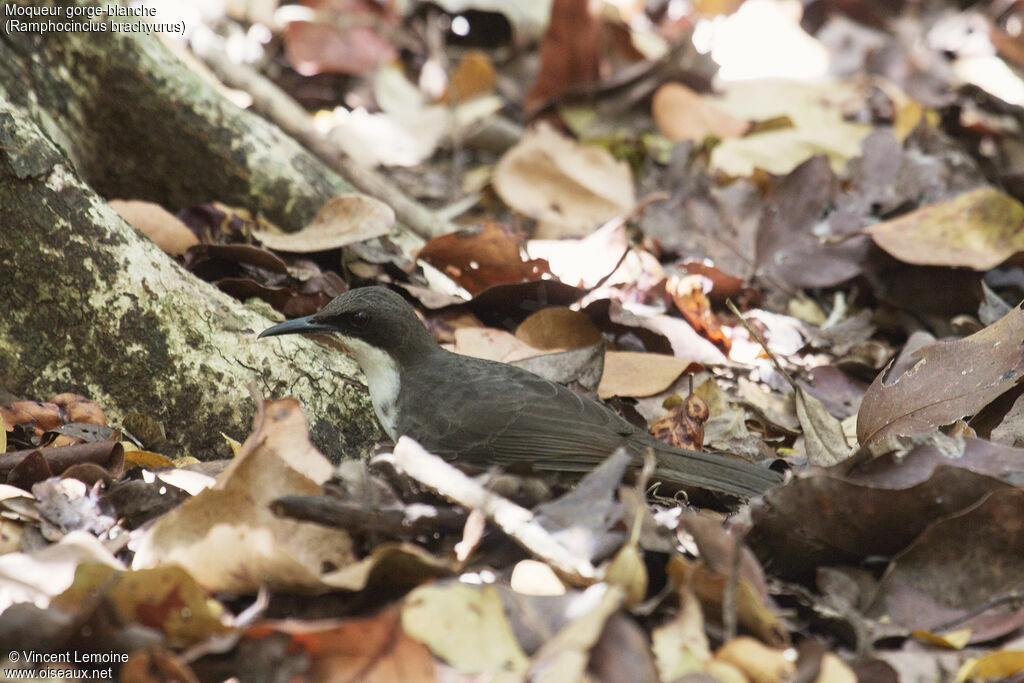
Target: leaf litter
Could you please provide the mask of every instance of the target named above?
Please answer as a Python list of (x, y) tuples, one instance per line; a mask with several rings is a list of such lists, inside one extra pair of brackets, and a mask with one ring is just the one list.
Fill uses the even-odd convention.
[[(216, 203), (181, 208), (176, 219), (154, 205), (121, 202), (118, 210), (194, 273), (240, 298), (259, 297), (286, 316), (308, 315), (359, 280), (406, 291), (433, 333), (457, 352), (513, 362), (606, 401), (629, 419), (684, 447), (736, 454), (790, 472), (786, 483), (735, 509), (699, 510), (650, 486), (617, 455), (579, 482), (515, 471), (463, 472), (404, 440), (367, 463), (331, 464), (309, 440), (305, 417), (293, 399), (257, 397), (254, 429), (228, 463), (196, 463), (168, 450), (165, 426), (146, 418), (108, 421), (98, 402), (76, 395), (3, 399), (0, 507), (0, 641), (29, 649), (130, 651), (121, 677), (158, 666), (183, 680), (288, 671), (293, 680), (751, 680), (922, 680), (1019, 676), (1024, 669), (1020, 529), (1024, 457), (1021, 411), (1021, 206), (1020, 103), (990, 83), (970, 80), (970, 53), (928, 12), (910, 22), (890, 8), (810, 17), (783, 32), (805, 47), (832, 45), (834, 74), (861, 73), (861, 79), (728, 82), (671, 13), (610, 17), (571, 0), (556, 0), (545, 32), (507, 8), (496, 13), (483, 2), (410, 13), (358, 4), (308, 3), (367, 20), (353, 28), (294, 21), (284, 33), (282, 57), (297, 74), (343, 71), (353, 80), (333, 84), (339, 101), (363, 103), (406, 134), (401, 102), (432, 116), (406, 173), (425, 200), (458, 202), (463, 231), (425, 240), (400, 234), (389, 208), (361, 194), (333, 200), (305, 232), (287, 235), (247, 211)], [(991, 57), (1020, 74), (1009, 11), (984, 15)], [(513, 38), (464, 55), (446, 28), (497, 20)], [(765, 4), (750, 0), (743, 11), (698, 2), (700, 12), (731, 14), (728, 34)], [(525, 79), (528, 41), (543, 35), (539, 71)], [(437, 175), (447, 176), (458, 197), (428, 188)], [(951, 9), (953, 22), (979, 16)]]

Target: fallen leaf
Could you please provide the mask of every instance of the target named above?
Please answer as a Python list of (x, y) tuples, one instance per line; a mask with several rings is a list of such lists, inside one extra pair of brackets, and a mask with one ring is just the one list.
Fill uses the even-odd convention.
[(724, 333), (705, 291), (705, 285), (710, 289), (711, 282), (702, 275), (670, 276), (665, 284), (666, 291), (672, 298), (674, 305), (693, 328), (722, 348), (727, 354), (732, 340)]
[(662, 85), (654, 94), (651, 107), (654, 120), (662, 134), (672, 141), (692, 140), (699, 143), (708, 137), (719, 138), (741, 137), (747, 130), (750, 124), (728, 114), (706, 98), (680, 83), (670, 82)]
[(555, 306), (542, 309), (532, 314), (517, 327), (514, 337), (535, 348), (546, 350), (560, 350), (577, 349), (592, 346), (603, 341), (601, 333), (585, 313), (568, 308)]
[(284, 35), (285, 51), (289, 62), (301, 75), (310, 76), (323, 72), (365, 75), (377, 66), (391, 61), (396, 58), (395, 50), (387, 40), (378, 33), (375, 26), (386, 30), (397, 26), (399, 19), (393, 7), (364, 0), (307, 0), (303, 4), (325, 15), (320, 21), (291, 21), (286, 25)]
[(644, 562), (643, 553), (638, 544), (642, 517), (638, 509), (630, 537), (615, 555), (605, 569), (604, 579), (609, 585), (619, 587), (624, 593), (624, 599), (627, 606), (634, 607), (640, 604), (645, 599), (650, 579)]
[[(597, 604), (583, 614), (572, 614), (575, 618), (545, 642), (534, 656), (530, 669), (528, 680), (557, 682), (582, 680), (596, 651), (606, 627), (622, 607), (624, 602), (623, 590), (616, 586), (603, 583), (589, 587), (584, 593), (585, 597), (599, 596)], [(645, 676), (637, 678), (635, 674), (622, 678), (596, 676), (600, 680), (651, 680)], [(614, 650), (620, 657), (629, 650), (621, 645)]]
[(858, 415), (857, 436), (862, 445), (881, 439), (888, 434), (907, 435), (930, 430), (976, 413), (997, 397), (1015, 386), (1024, 374), (1024, 354), (1021, 341), (1024, 337), (1024, 312), (1018, 307), (996, 322), (969, 336), (955, 341), (940, 342), (923, 348), (918, 352), (920, 359), (907, 371), (895, 374), (892, 367), (878, 374), (864, 395)]
[(691, 362), (676, 357), (659, 354), (618, 351), (609, 351), (605, 353), (604, 370), (598, 390), (599, 397), (604, 399), (616, 396), (637, 397), (650, 396), (667, 390), (683, 372), (690, 366)]
[(519, 143), (505, 154), (495, 168), (493, 182), (495, 189), (504, 201), (515, 210), (539, 221), (537, 236), (550, 238), (580, 236), (591, 232), (611, 217), (630, 211), (636, 203), (632, 177), (628, 164), (616, 160), (605, 148), (589, 145), (581, 145), (557, 132), (546, 124), (541, 124), (523, 134)]
[(548, 564), (535, 560), (520, 560), (514, 567), (510, 576), (509, 583), (511, 590), (524, 595), (539, 596), (558, 596), (566, 594), (566, 587)]
[[(1024, 515), (1024, 491), (1013, 489), (995, 490), (976, 504), (937, 519), (926, 527), (906, 549), (894, 557), (881, 581), (868, 613), (877, 617), (885, 615), (899, 625), (916, 630), (932, 630), (955, 620), (958, 628), (970, 629), (969, 643), (979, 643), (1006, 636), (1024, 624), (1024, 612), (1019, 605), (997, 600), (1019, 588), (1019, 569), (1024, 563), (1024, 536), (1019, 532)], [(992, 603), (990, 607), (981, 611), (975, 608)]]
[(465, 101), (475, 96), (492, 92), (494, 88), (496, 76), (494, 64), (485, 52), (478, 50), (471, 50), (462, 56), (457, 66), (452, 74), (448, 89), (442, 99), (442, 102), (456, 104)]
[(85, 564), (79, 566), (73, 584), (52, 601), (53, 606), (70, 613), (77, 613), (86, 605), (95, 605), (99, 596), (112, 608), (123, 623), (139, 625), (155, 629), (162, 633), (171, 647), (182, 647), (194, 644), (208, 637), (229, 632), (224, 608), (199, 587), (193, 578), (179, 566), (171, 565), (158, 568), (133, 571), (121, 571), (104, 564)]
[(183, 222), (158, 204), (139, 200), (109, 200), (109, 205), (130, 225), (145, 235), (170, 256), (180, 256), (192, 246), (199, 244), (199, 239)]
[(455, 329), (454, 334), (455, 341), (452, 350), (457, 353), (468, 356), (508, 363), (545, 354), (544, 350), (535, 348), (518, 339), (507, 331), (490, 328), (466, 327)]
[(547, 27), (540, 44), (540, 64), (535, 82), (526, 96), (523, 107), (528, 111), (564, 93), (573, 87), (585, 86), (599, 80), (602, 51), (602, 21), (599, 10), (587, 0), (553, 0)]
[(922, 207), (900, 217), (873, 225), (865, 229), (877, 245), (894, 257), (906, 263), (970, 268), (980, 271), (991, 269), (1024, 250), (1024, 205), (1012, 197), (990, 187), (984, 187), (960, 195), (947, 201)]
[(702, 672), (711, 658), (710, 646), (705, 630), (704, 618), (698, 600), (690, 588), (684, 585), (677, 588), (679, 595), (680, 608), (675, 617), (654, 629), (651, 636), (652, 648), (662, 680), (671, 681), (676, 680), (690, 673)]
[(788, 644), (789, 638), (785, 626), (769, 596), (764, 571), (753, 553), (741, 543), (736, 533), (723, 529), (718, 520), (698, 514), (685, 514), (681, 520), (681, 528), (690, 534), (699, 549), (702, 561), (692, 562), (679, 557), (670, 558), (666, 571), (676, 586), (690, 585), (704, 606), (706, 619), (720, 623), (727, 588), (727, 577), (734, 572), (735, 554), (739, 552), (739, 565), (734, 597), (738, 623), (766, 642), (779, 646)]
[(771, 648), (748, 636), (742, 636), (725, 643), (715, 654), (715, 659), (733, 665), (741, 671), (752, 681), (778, 681), (791, 679), (797, 673), (793, 662), (788, 659), (784, 651)]
[(399, 609), (389, 608), (373, 616), (360, 619), (305, 621), (293, 620), (274, 620), (262, 622), (246, 630), (244, 638), (258, 643), (274, 635), (286, 635), (291, 647), (300, 649), (310, 660), (305, 681), (362, 681), (368, 683), (387, 683), (400, 680), (412, 683), (425, 683), (437, 680), (434, 661), (426, 647), (412, 639), (401, 627)]
[[(677, 396), (669, 398), (666, 402), (666, 407), (670, 407), (670, 411), (650, 424), (649, 432), (657, 438), (679, 448), (702, 451), (704, 443), (704, 425), (709, 416), (709, 409), (706, 403), (695, 393), (684, 399)], [(678, 404), (673, 406), (667, 405), (674, 399)]]
[(181, 565), (207, 590), (239, 593), (256, 592), (262, 585), (294, 590), (322, 589), (325, 569), (347, 567), (355, 562), (351, 539), (345, 531), (275, 517), (269, 503), (283, 495), (317, 495), (333, 469), (329, 461), (310, 444), (304, 418), (295, 399), (266, 402), (257, 415), (255, 427), (242, 449), (218, 478), (214, 487), (201, 492), (158, 520), (140, 540), (132, 566), (137, 569), (173, 563)]
[(33, 552), (21, 552), (9, 553), (0, 557), (0, 585), (4, 586), (0, 594), (0, 614), (14, 603), (32, 603), (41, 608), (46, 608), (53, 597), (61, 593), (73, 584), (77, 567), (85, 563), (102, 564), (114, 569), (124, 569), (124, 565), (92, 534), (84, 531), (72, 531), (57, 542)]
[(957, 683), (963, 683), (970, 680), (1001, 678), (1005, 679), (1018, 674), (1024, 671), (1024, 650), (1008, 650), (1004, 651), (991, 652), (980, 657), (970, 659), (963, 664), (955, 679)]
[(296, 253), (308, 253), (329, 250), (388, 234), (395, 221), (394, 211), (386, 204), (370, 196), (361, 194), (347, 194), (333, 197), (324, 204), (310, 223), (297, 232), (283, 234), (260, 230), (254, 231), (253, 236), (270, 249)]
[(828, 651), (822, 658), (817, 678), (814, 683), (857, 683), (864, 678), (858, 678), (858, 675), (841, 659), (836, 655)]
[(526, 259), (521, 248), (521, 237), (513, 234), (508, 228), (499, 223), (489, 221), (481, 228), (442, 235), (429, 241), (419, 251), (417, 257), (443, 272), (460, 286), (475, 295), (494, 285), (517, 283), (524, 281), (540, 280), (543, 276), (550, 273), (547, 262), (542, 259)]
[[(772, 567), (772, 575), (802, 580), (811, 579), (821, 566), (855, 565), (869, 556), (892, 556), (906, 547), (937, 517), (952, 514), (972, 505), (991, 492), (1010, 487), (991, 475), (958, 468), (959, 458), (942, 456), (919, 482), (917, 476), (909, 481), (896, 480), (891, 485), (870, 481), (851, 481), (825, 474), (799, 478), (766, 494), (767, 507), (755, 510), (753, 527), (745, 539), (763, 563)], [(898, 462), (886, 461), (885, 472), (900, 473), (904, 467)]]
[(833, 81), (802, 82), (794, 80), (757, 79), (730, 83), (725, 87), (722, 96), (712, 101), (725, 112), (742, 120), (761, 121), (785, 118), (792, 122), (792, 127), (748, 134), (744, 137), (724, 140), (712, 150), (710, 167), (732, 176), (749, 176), (758, 168), (776, 174), (787, 174), (813, 156), (825, 155), (834, 171), (841, 172), (849, 160), (861, 155), (861, 143), (872, 130), (872, 126), (844, 121), (842, 107), (843, 100), (855, 94), (849, 84)]
[(427, 646), (436, 655), (461, 672), (469, 674), (487, 673), (512, 675), (525, 673), (528, 661), (513, 634), (503, 608), (501, 597), (493, 586), (472, 586), (455, 582), (423, 586), (412, 591), (405, 599), (401, 613), (402, 628), (411, 637)]
[(830, 415), (821, 401), (798, 387), (796, 391), (796, 410), (803, 432), (808, 461), (815, 466), (827, 467), (841, 462), (851, 455), (851, 449), (846, 440), (840, 421)]
[(783, 282), (798, 287), (830, 287), (853, 277), (862, 271), (871, 242), (860, 235), (835, 244), (823, 239), (831, 235), (829, 223), (823, 218), (835, 200), (838, 182), (824, 157), (816, 156), (801, 164), (773, 187), (765, 198), (756, 241), (757, 275), (766, 280)]

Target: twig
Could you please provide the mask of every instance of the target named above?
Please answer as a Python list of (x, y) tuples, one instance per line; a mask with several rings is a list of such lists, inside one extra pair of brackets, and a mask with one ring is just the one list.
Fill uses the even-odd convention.
[(560, 572), (568, 579), (578, 585), (591, 584), (597, 577), (597, 570), (586, 558), (576, 557), (537, 522), (532, 512), (488, 490), (439, 457), (428, 452), (412, 439), (402, 436), (394, 448), (393, 463), (411, 477), (466, 508), (479, 510), (488, 518), (525, 549)]
[(722, 617), (724, 634), (723, 641), (728, 642), (734, 639), (738, 631), (738, 609), (736, 597), (741, 563), (741, 545), (739, 539), (730, 536), (733, 544), (730, 560), (730, 566), (723, 595), (722, 610)]
[(424, 504), (396, 505), (376, 507), (339, 499), (329, 496), (306, 496), (292, 495), (280, 497), (270, 504), (271, 511), (278, 516), (307, 521), (334, 528), (383, 533), (400, 537), (410, 537), (438, 531), (459, 531), (464, 526), (467, 514), (460, 509), (446, 509)]
[(798, 390), (798, 386), (792, 376), (782, 366), (775, 353), (769, 350), (763, 338), (750, 324), (742, 315), (731, 299), (727, 299), (726, 304), (732, 313), (738, 317), (743, 325), (751, 335), (759, 344), (768, 356), (776, 368), (783, 376), (795, 391)]

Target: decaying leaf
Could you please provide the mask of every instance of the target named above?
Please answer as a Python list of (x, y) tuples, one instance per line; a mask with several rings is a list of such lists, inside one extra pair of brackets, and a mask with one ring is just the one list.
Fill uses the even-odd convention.
[(528, 259), (523, 257), (521, 246), (522, 236), (514, 235), (506, 226), (493, 222), (487, 222), (482, 228), (462, 231), (445, 235), (432, 239), (418, 252), (418, 257), (443, 272), (459, 285), (474, 295), (495, 285), (541, 279), (546, 274), (550, 273), (547, 263), (542, 259)]
[[(893, 558), (868, 612), (877, 616), (883, 615), (910, 629), (930, 630), (957, 620), (957, 628), (969, 628), (969, 642), (978, 643), (1005, 636), (1024, 624), (1024, 609), (1013, 603), (999, 604), (998, 599), (1019, 589), (1019, 569), (1024, 561), (1024, 537), (1020, 535), (1021, 520), (1024, 516), (1024, 492), (1016, 488), (993, 491), (976, 504), (934, 521), (902, 552)], [(991, 603), (990, 608), (977, 613), (974, 608)]]
[(439, 657), (463, 673), (481, 673), (503, 671), (510, 675), (525, 672), (528, 661), (517, 642), (506, 617), (499, 592), (491, 586), (473, 586), (457, 583), (424, 586), (415, 590), (406, 597), (402, 612), (401, 621), (403, 630), (413, 638), (424, 644)]
[(655, 92), (652, 102), (652, 113), (656, 123), (663, 135), (674, 141), (691, 140), (701, 143), (706, 137), (723, 138), (741, 137), (749, 127), (749, 123), (728, 114), (713, 103), (684, 85), (679, 83), (670, 82), (663, 85)]
[(377, 66), (393, 60), (396, 56), (395, 48), (380, 34), (389, 28), (397, 26), (399, 18), (392, 6), (383, 6), (364, 0), (311, 0), (305, 4), (322, 12), (328, 19), (321, 21), (292, 21), (285, 26), (285, 47), (288, 60), (296, 71), (305, 75), (324, 73), (365, 74)]
[(541, 67), (538, 71), (536, 80), (525, 98), (525, 108), (531, 109), (562, 94), (569, 88), (587, 85), (599, 79), (602, 50), (602, 22), (600, 13), (588, 0), (552, 0), (548, 24), (541, 41), (540, 52)]
[[(193, 644), (211, 635), (229, 631), (224, 608), (199, 587), (191, 576), (179, 566), (169, 565), (159, 568), (134, 571), (120, 571), (105, 564), (83, 564), (78, 567), (74, 583), (60, 595), (55, 597), (52, 605), (71, 614), (76, 614), (84, 608), (95, 609), (97, 596), (102, 595), (105, 603), (109, 604), (124, 623), (138, 624), (161, 631), (170, 645), (179, 647)], [(78, 615), (81, 620), (88, 615)]]
[(288, 234), (257, 230), (252, 233), (263, 245), (271, 249), (296, 253), (310, 253), (332, 249), (388, 234), (395, 221), (394, 211), (386, 204), (370, 196), (361, 194), (348, 194), (334, 197), (324, 204), (310, 223), (297, 232)]
[(548, 307), (530, 315), (516, 328), (515, 337), (533, 347), (548, 350), (558, 350), (577, 349), (592, 346), (602, 341), (602, 336), (589, 317), (585, 313), (564, 307)]
[(692, 363), (676, 357), (667, 355), (619, 351), (605, 353), (604, 370), (598, 392), (599, 398), (609, 398), (613, 396), (641, 397), (654, 395), (668, 389), (675, 381)]
[(675, 680), (687, 674), (704, 671), (711, 658), (710, 646), (705, 630), (704, 618), (697, 598), (689, 587), (681, 585), (678, 589), (680, 608), (678, 613), (672, 620), (654, 629), (652, 633), (652, 649), (657, 661), (659, 673), (663, 680)]
[(350, 537), (343, 531), (275, 517), (268, 506), (274, 499), (287, 494), (312, 495), (320, 492), (320, 484), (330, 476), (332, 465), (310, 444), (303, 416), (295, 399), (267, 402), (258, 415), (255, 429), (231, 464), (218, 478), (214, 487), (200, 492), (163, 517), (142, 538), (134, 560), (135, 569), (174, 563), (181, 565), (206, 589), (250, 593), (265, 585), (302, 589), (322, 588), (321, 577), (325, 568), (350, 566), (355, 561)]
[(399, 611), (392, 607), (370, 617), (357, 619), (308, 621), (294, 620), (265, 621), (247, 630), (244, 637), (258, 645), (264, 642), (272, 642), (272, 636), (285, 635), (291, 647), (297, 648), (309, 658), (308, 680), (362, 681), (368, 683), (388, 683), (399, 680), (414, 683), (427, 683), (437, 680), (434, 660), (427, 648), (410, 637), (401, 627)]
[(199, 244), (199, 240), (191, 230), (180, 220), (158, 204), (137, 200), (110, 200), (109, 204), (123, 219), (150, 239), (166, 253), (172, 256), (180, 256), (192, 246)]
[(970, 336), (954, 341), (939, 342), (919, 350), (920, 360), (904, 373), (894, 377), (890, 369), (879, 374), (865, 393), (858, 416), (857, 435), (861, 445), (884, 438), (887, 434), (908, 435), (931, 430), (977, 412), (994, 399), (1015, 386), (1024, 372), (1024, 312), (1018, 307), (993, 324)]
[(496, 190), (507, 204), (521, 213), (540, 221), (538, 237), (580, 236), (589, 233), (613, 216), (630, 211), (636, 203), (631, 173), (627, 164), (616, 160), (607, 150), (599, 147), (579, 144), (543, 124), (525, 133), (520, 142), (501, 158), (494, 172), (493, 182)]
[(991, 269), (1024, 250), (1024, 205), (1012, 197), (990, 187), (983, 187), (960, 195), (947, 201), (922, 207), (900, 217), (870, 226), (865, 230), (879, 247), (903, 262), (921, 265), (958, 266), (983, 271)]
[(712, 151), (711, 167), (735, 176), (748, 176), (757, 168), (778, 174), (788, 173), (812, 156), (823, 155), (827, 157), (833, 169), (839, 171), (845, 167), (847, 161), (861, 154), (861, 143), (871, 131), (871, 126), (844, 121), (841, 106), (843, 98), (850, 96), (850, 85), (833, 82), (809, 82), (758, 79), (731, 83), (724, 91), (722, 97), (712, 101), (730, 115), (744, 120), (757, 121), (785, 118), (791, 122), (791, 127), (757, 132), (744, 137), (725, 140)]
[(803, 432), (808, 459), (811, 464), (825, 467), (834, 465), (846, 459), (852, 452), (847, 442), (840, 421), (831, 415), (820, 400), (798, 387), (796, 391), (796, 409)]
[(697, 394), (692, 394), (684, 399), (678, 396), (670, 397), (664, 404), (671, 410), (650, 424), (649, 431), (652, 435), (676, 447), (699, 451), (704, 449), (704, 426), (710, 414), (707, 404)]

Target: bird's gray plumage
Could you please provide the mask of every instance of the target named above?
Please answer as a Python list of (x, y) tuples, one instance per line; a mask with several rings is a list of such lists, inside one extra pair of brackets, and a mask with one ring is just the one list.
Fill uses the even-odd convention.
[[(445, 458), (481, 466), (530, 464), (537, 471), (589, 472), (617, 448), (623, 445), (640, 464), (644, 450), (652, 447), (658, 462), (654, 477), (669, 484), (744, 497), (757, 495), (781, 480), (775, 472), (740, 459), (673, 448), (637, 428), (601, 404), (520, 368), (452, 353), (438, 347), (405, 299), (384, 287), (366, 287), (341, 294), (317, 314), (269, 328), (261, 336), (302, 332), (337, 332), (353, 352), (363, 369), (379, 386), (370, 388), (376, 411), (392, 439), (405, 434)], [(396, 372), (397, 387), (386, 386), (388, 374)], [(393, 403), (382, 407), (383, 395), (389, 395)]]

